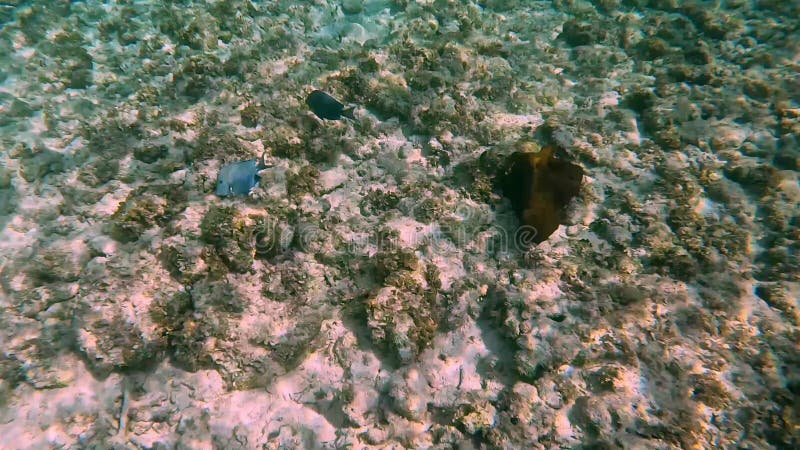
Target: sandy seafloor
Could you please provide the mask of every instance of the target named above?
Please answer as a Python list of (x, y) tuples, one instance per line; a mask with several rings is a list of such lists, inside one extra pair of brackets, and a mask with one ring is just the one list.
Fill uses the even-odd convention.
[[(159, 448), (545, 449), (800, 448), (800, 189), (797, 182), (800, 106), (800, 2), (778, 0), (424, 1), (10, 1), (0, 3), (0, 448)], [(570, 207), (567, 223), (542, 244), (525, 252), (505, 242), (517, 222), (508, 202), (494, 191), (482, 152), (506, 156), (520, 140), (541, 143), (543, 129), (585, 170), (584, 185)], [(249, 197), (219, 199), (212, 191), (220, 165), (258, 156), (265, 150), (270, 165)], [(356, 107), (356, 121), (320, 121), (309, 112), (302, 99), (317, 87)]]

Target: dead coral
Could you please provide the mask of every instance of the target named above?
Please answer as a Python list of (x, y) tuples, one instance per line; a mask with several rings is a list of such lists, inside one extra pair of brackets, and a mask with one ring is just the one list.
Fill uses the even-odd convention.
[(119, 162), (117, 158), (113, 157), (100, 157), (92, 163), (80, 169), (78, 176), (78, 180), (91, 187), (97, 187), (102, 185), (115, 178), (119, 172)]
[(291, 173), (287, 175), (286, 184), (287, 193), (290, 197), (297, 198), (301, 197), (306, 194), (313, 194), (317, 192), (319, 188), (319, 181), (320, 172), (315, 166), (309, 165), (305, 165), (296, 173)]
[[(159, 297), (150, 305), (150, 316), (159, 328), (164, 344), (164, 348), (177, 365), (191, 371), (207, 368), (220, 367), (215, 352), (231, 337), (229, 332), (232, 318), (244, 311), (244, 299), (240, 297), (232, 286), (224, 282), (213, 281), (196, 283), (188, 290), (178, 292), (170, 296)], [(223, 369), (223, 375), (229, 374)]]
[(79, 313), (79, 318), (82, 328), (78, 340), (79, 350), (85, 356), (89, 367), (97, 376), (104, 377), (115, 371), (144, 370), (159, 362), (163, 358), (164, 342), (157, 336), (150, 336), (143, 331), (140, 325), (126, 320), (121, 315), (116, 314), (109, 318), (101, 317), (96, 317), (91, 313)]
[(408, 363), (412, 361), (425, 349), (432, 339), (437, 328), (436, 319), (436, 308), (431, 299), (392, 286), (383, 288), (367, 299), (364, 305), (367, 315), (367, 324), (374, 342), (390, 356), (403, 363)]
[(577, 19), (571, 19), (563, 24), (563, 31), (559, 35), (559, 39), (563, 39), (567, 44), (573, 47), (587, 45), (600, 42), (604, 40), (607, 34), (606, 30), (600, 24), (595, 21), (591, 22), (583, 22)]
[(133, 154), (135, 159), (145, 163), (153, 163), (167, 155), (169, 148), (165, 145), (144, 145), (144, 146), (135, 148)]
[(201, 128), (198, 135), (192, 146), (191, 160), (196, 161), (202, 161), (217, 158), (223, 160), (230, 160), (245, 159), (252, 156), (250, 149), (235, 136), (231, 131), (210, 124)]
[(115, 239), (121, 242), (132, 242), (138, 240), (143, 233), (155, 226), (165, 226), (177, 214), (185, 208), (186, 194), (181, 186), (169, 185), (158, 185), (154, 186), (144, 186), (133, 190), (110, 218), (109, 227), (109, 233)]
[(9, 156), (16, 159), (20, 159), (19, 168), (19, 174), (26, 182), (34, 182), (51, 173), (61, 173), (64, 169), (64, 158), (62, 154), (46, 148), (42, 144), (37, 144), (32, 147), (24, 143), (19, 143), (9, 152)]
[(699, 401), (703, 402), (711, 408), (720, 409), (724, 407), (729, 403), (730, 397), (723, 385), (711, 374), (694, 374), (689, 377), (688, 382), (692, 389), (692, 397)]
[(310, 317), (297, 324), (288, 332), (278, 338), (276, 342), (269, 345), (271, 352), (271, 356), (287, 371), (292, 370), (300, 364), (312, 350), (312, 344), (319, 334), (321, 321), (318, 318)]
[(253, 225), (240, 216), (235, 207), (229, 207), (213, 205), (207, 212), (203, 218), (200, 225), (201, 233), (200, 237), (203, 242), (211, 245), (214, 251), (214, 255), (206, 254), (207, 263), (211, 265), (214, 261), (209, 261), (207, 257), (216, 256), (232, 271), (242, 273), (249, 271), (252, 265), (256, 249), (253, 232)]

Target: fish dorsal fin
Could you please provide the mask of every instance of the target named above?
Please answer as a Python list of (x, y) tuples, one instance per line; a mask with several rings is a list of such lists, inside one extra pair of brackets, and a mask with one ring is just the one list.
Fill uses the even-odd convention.
[(266, 160), (267, 150), (265, 150), (261, 155), (257, 162), (257, 168), (258, 170), (262, 170), (268, 167), (272, 167), (272, 165), (267, 165)]
[(266, 157), (266, 151), (264, 151), (261, 155), (257, 164), (257, 169), (261, 170), (262, 169), (266, 168), (265, 155)]

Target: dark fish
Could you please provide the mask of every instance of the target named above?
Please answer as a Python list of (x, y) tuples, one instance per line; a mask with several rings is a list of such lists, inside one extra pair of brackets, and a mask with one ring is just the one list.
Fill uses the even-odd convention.
[(325, 92), (320, 90), (313, 90), (306, 98), (306, 103), (314, 114), (321, 119), (338, 120), (343, 117), (355, 120), (353, 112), (353, 108), (349, 108), (345, 109), (343, 104)]
[(584, 170), (579, 166), (564, 160), (556, 158), (556, 153), (563, 150), (553, 145), (547, 145), (537, 153), (530, 152), (530, 144), (526, 143), (520, 146), (520, 150), (509, 156), (498, 180), (504, 195), (509, 199), (516, 214), (525, 229), (520, 229), (529, 235), (524, 238), (529, 239), (538, 244), (547, 239), (565, 219), (564, 214), (569, 203), (580, 191)]
[(259, 179), (258, 172), (267, 167), (264, 160), (264, 155), (259, 159), (253, 159), (231, 163), (224, 166), (219, 170), (215, 192), (218, 196), (241, 195), (247, 195), (253, 187), (257, 184)]

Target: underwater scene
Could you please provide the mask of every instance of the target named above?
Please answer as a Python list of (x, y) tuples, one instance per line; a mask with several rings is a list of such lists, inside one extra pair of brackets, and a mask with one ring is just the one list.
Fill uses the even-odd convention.
[(800, 439), (800, 0), (279, 0), (2, 0), (0, 4), (0, 449), (799, 449)]

